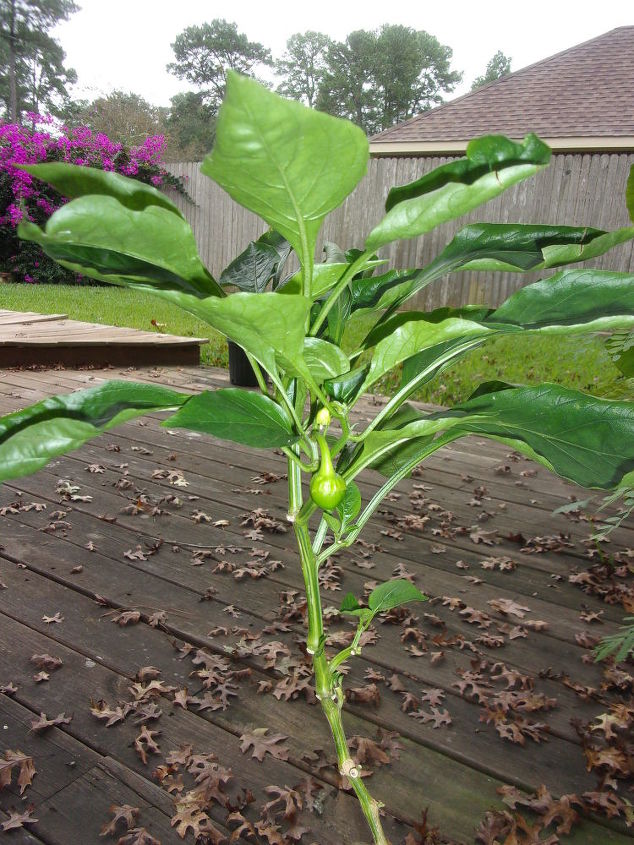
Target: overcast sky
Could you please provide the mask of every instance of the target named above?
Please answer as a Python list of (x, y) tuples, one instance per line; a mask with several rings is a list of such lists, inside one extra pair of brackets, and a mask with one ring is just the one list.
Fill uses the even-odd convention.
[(193, 87), (166, 72), (165, 65), (174, 59), (170, 44), (185, 27), (221, 18), (237, 23), (239, 30), (272, 50), (274, 58), (282, 55), (286, 40), (292, 33), (318, 30), (340, 40), (356, 29), (374, 29), (385, 23), (401, 24), (429, 32), (453, 50), (452, 69), (464, 72), (464, 82), (452, 96), (468, 91), (474, 78), (484, 73), (487, 62), (499, 48), (511, 58), (514, 71), (622, 25), (634, 24), (632, 4), (623, 0), (604, 0), (599, 4), (585, 0), (533, 0), (529, 4), (501, 2), (398, 0), (360, 2), (353, 0), (208, 0), (76, 0), (81, 10), (53, 31), (67, 53), (67, 65), (76, 69), (79, 80), (73, 91), (74, 96), (92, 99), (116, 89), (137, 93), (155, 105), (169, 105), (170, 96)]

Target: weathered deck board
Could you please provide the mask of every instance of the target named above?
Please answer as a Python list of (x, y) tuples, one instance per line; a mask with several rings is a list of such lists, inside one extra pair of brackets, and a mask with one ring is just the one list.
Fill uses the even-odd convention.
[[(122, 801), (142, 807), (141, 819), (163, 843), (181, 842), (169, 824), (172, 799), (149, 777), (153, 766), (181, 743), (194, 741), (199, 751), (213, 750), (262, 804), (267, 783), (294, 785), (311, 770), (302, 753), (330, 746), (319, 709), (301, 699), (280, 704), (271, 694), (257, 695), (258, 686), (282, 678), (232, 625), (256, 635), (276, 616), (280, 593), (302, 589), (291, 534), (265, 534), (260, 541), (245, 540), (240, 515), (261, 506), (280, 522), (284, 517), (285, 481), (261, 485), (253, 477), (266, 468), (281, 475), (286, 470), (280, 457), (160, 428), (157, 416), (123, 426), (31, 477), (0, 488), (0, 509), (14, 502), (46, 504), (46, 510), (24, 510), (0, 516), (0, 654), (0, 684), (12, 679), (19, 687), (14, 705), (28, 714), (74, 712), (71, 724), (31, 739), (34, 750), (58, 734), (84, 749), (84, 769), (60, 781), (58, 795), (45, 797), (46, 779), (53, 780), (45, 753), (41, 780), (30, 799), (43, 817), (31, 830), (45, 842), (103, 842), (96, 832), (109, 821), (108, 805)], [(453, 725), (437, 729), (401, 711), (402, 694), (382, 682), (380, 705), (347, 704), (348, 732), (374, 738), (379, 727), (400, 733), (401, 757), (376, 770), (369, 785), (379, 798), (388, 797), (388, 826), (395, 845), (428, 804), (431, 822), (453, 841), (469, 844), (486, 809), (501, 805), (494, 788), (504, 782), (532, 790), (544, 781), (554, 793), (593, 789), (596, 778), (586, 772), (582, 748), (569, 720), (572, 714), (586, 722), (605, 710), (606, 703), (579, 698), (556, 674), (564, 671), (576, 683), (597, 686), (602, 669), (580, 661), (586, 651), (574, 639), (583, 628), (600, 635), (614, 630), (623, 613), (567, 583), (567, 573), (589, 566), (582, 541), (591, 527), (550, 513), (575, 490), (540, 468), (536, 476), (519, 474), (531, 464), (506, 459), (507, 448), (473, 438), (427, 464), (422, 477), (403, 483), (400, 498), (390, 502), (365, 539), (380, 545), (366, 570), (357, 549), (338, 558), (341, 590), (323, 593), (334, 607), (346, 591), (362, 594), (366, 580), (387, 580), (402, 562), (422, 589), (439, 601), (413, 609), (429, 650), (414, 658), (398, 626), (378, 625), (379, 640), (352, 664), (347, 686), (362, 687), (366, 669), (395, 679), (414, 696), (431, 687), (441, 689)], [(482, 633), (441, 603), (442, 595), (461, 599), (491, 618), (491, 630), (504, 621), (519, 625), (526, 621), (492, 612), (486, 601), (507, 598), (530, 608), (526, 619), (545, 619), (550, 626), (496, 648), (479, 647), (488, 660), (533, 675), (549, 667), (556, 675), (535, 680), (535, 691), (557, 700), (555, 709), (526, 716), (550, 725), (548, 744), (511, 745), (498, 738), (492, 726), (480, 722), (481, 707), (454, 686), (475, 655), (450, 645), (457, 634), (467, 645)], [(198, 696), (203, 690), (190, 659), (181, 659), (171, 643), (175, 639), (222, 654), (238, 650), (235, 665), (251, 669), (227, 711), (177, 708), (168, 694), (159, 699), (164, 716), (149, 728), (160, 730), (160, 752), (144, 767), (130, 745), (139, 729), (127, 722), (107, 729), (89, 713), (88, 698), (123, 699), (140, 665), (157, 665), (164, 681)], [(5, 372), (0, 379), (0, 414), (48, 395), (115, 377), (154, 381), (158, 373), (109, 370), (105, 372)], [(408, 495), (421, 483), (431, 486), (423, 495), (453, 512), (455, 525), (471, 526), (483, 509), (495, 513), (481, 528), (499, 532), (499, 545), (475, 545), (467, 534), (433, 538), (434, 512), (422, 535), (401, 529), (402, 540), (379, 533), (396, 528), (391, 520), (413, 512)], [(312, 830), (301, 841), (324, 843), (368, 841), (353, 798), (334, 791), (327, 800), (328, 816), (302, 818)], [(239, 735), (256, 725), (288, 735), (289, 761), (252, 761), (239, 752)], [(231, 572), (212, 572), (218, 562), (247, 563), (250, 547), (263, 548), (286, 565), (265, 579), (236, 581)], [(566, 531), (576, 546), (562, 554), (527, 555), (505, 538), (520, 522), (525, 536)], [(601, 823), (584, 822), (569, 842), (623, 845), (632, 838)], [(166, 370), (160, 377), (182, 389), (227, 384), (218, 371)], [(183, 507), (163, 506), (163, 516), (124, 514), (122, 509), (143, 494), (151, 503), (168, 494), (178, 494)], [(29, 655), (44, 651), (64, 657), (64, 666), (45, 683), (35, 684)], [(111, 607), (140, 609), (144, 622), (130, 627), (115, 626), (94, 596), (103, 596)], [(298, 657), (303, 625), (293, 620), (288, 629), (267, 635)], [(60, 478), (71, 478), (92, 501), (63, 502), (55, 489)], [(237, 555), (216, 553), (199, 565), (193, 565), (190, 545), (241, 547)], [(481, 568), (489, 556), (510, 555), (519, 565), (513, 573)], [(179, 469), (189, 485), (179, 489), (152, 474), (158, 468)], [(72, 839), (85, 806), (95, 807), (86, 840)], [(578, 618), (581, 606), (603, 612), (604, 625), (589, 627)], [(159, 538), (165, 541), (156, 554), (130, 559), (124, 553), (153, 545)], [(229, 523), (222, 528), (192, 520), (196, 509)], [(467, 504), (480, 483), (489, 490), (479, 509)], [(631, 526), (620, 531), (614, 549), (633, 545)], [(164, 632), (147, 625), (149, 615), (165, 610)], [(377, 488), (376, 476), (368, 475), (360, 485), (365, 498)], [(320, 772), (321, 783), (332, 788), (336, 774), (328, 769)], [(13, 795), (0, 791), (0, 809), (11, 805)], [(59, 611), (65, 617), (59, 625), (43, 620)], [(475, 574), (483, 581), (475, 587), (464, 578)], [(225, 814), (215, 811), (213, 823), (221, 827)], [(224, 611), (229, 604), (240, 614), (235, 620)], [(87, 472), (90, 464), (104, 466), (104, 472)], [(370, 411), (371, 400), (363, 401), (360, 414)], [(506, 461), (511, 472), (495, 472)], [(227, 636), (209, 631), (226, 626)], [(118, 487), (125, 471), (126, 490)], [(67, 511), (54, 521), (54, 510)]]
[(199, 361), (201, 344), (206, 343), (206, 338), (193, 338), (66, 319), (65, 315), (40, 315), (29, 312), (12, 312), (0, 309), (0, 366), (56, 365), (75, 366), (88, 364), (95, 366), (132, 364), (136, 366), (163, 365), (196, 365)]
[(36, 322), (66, 320), (68, 315), (64, 314), (41, 314), (34, 312), (18, 312), (0, 309), (0, 325), (8, 325), (19, 326), (24, 324), (29, 325)]

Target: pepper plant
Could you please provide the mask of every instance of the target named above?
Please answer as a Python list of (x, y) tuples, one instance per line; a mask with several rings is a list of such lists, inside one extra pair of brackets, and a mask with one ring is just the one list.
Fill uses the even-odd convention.
[[(425, 597), (407, 581), (395, 580), (377, 586), (365, 604), (349, 593), (340, 609), (358, 620), (352, 645), (331, 654), (324, 629), (317, 572), (329, 556), (352, 545), (385, 496), (425, 458), (454, 440), (473, 433), (503, 442), (563, 477), (586, 486), (611, 491), (634, 482), (634, 402), (605, 400), (553, 384), (518, 386), (497, 382), (478, 385), (469, 399), (453, 408), (424, 413), (406, 401), (419, 387), (469, 351), (502, 334), (530, 335), (538, 345), (541, 334), (624, 331), (634, 327), (634, 275), (587, 269), (564, 269), (520, 289), (497, 308), (478, 305), (423, 312), (399, 308), (430, 282), (459, 270), (544, 271), (595, 257), (634, 236), (634, 226), (608, 232), (586, 227), (501, 224), (467, 224), (428, 266), (412, 269), (387, 269), (376, 253), (391, 242), (422, 236), (435, 227), (467, 213), (548, 165), (550, 150), (533, 134), (520, 143), (496, 135), (470, 142), (466, 155), (388, 193), (385, 214), (359, 247), (344, 253), (331, 246), (326, 263), (315, 262), (316, 243), (323, 219), (349, 196), (366, 171), (369, 142), (356, 126), (278, 97), (252, 80), (230, 72), (225, 100), (218, 117), (216, 143), (201, 168), (239, 203), (262, 217), (276, 234), (255, 243), (224, 279), (241, 289), (229, 294), (200, 261), (192, 231), (175, 205), (155, 188), (111, 173), (56, 162), (24, 167), (70, 199), (42, 228), (24, 221), (19, 233), (69, 269), (103, 281), (150, 292), (199, 316), (246, 350), (257, 375), (260, 391), (227, 388), (191, 395), (154, 385), (119, 381), (48, 399), (0, 419), (0, 481), (36, 471), (51, 459), (144, 412), (168, 411), (164, 425), (198, 431), (257, 448), (281, 448), (288, 459), (288, 519), (293, 525), (307, 597), (307, 651), (312, 657), (317, 695), (333, 735), (340, 769), (357, 795), (375, 843), (387, 843), (380, 816), (381, 803), (369, 794), (348, 746), (342, 720), (344, 698), (342, 665), (361, 651), (362, 635), (378, 613)], [(355, 426), (354, 403), (387, 372), (402, 365), (401, 386), (367, 426)], [(357, 349), (345, 353), (345, 331), (351, 320), (374, 314), (375, 324)], [(279, 266), (285, 240), (294, 252), (300, 271), (263, 290)], [(384, 475), (382, 486), (365, 502), (355, 479), (368, 467)], [(626, 194), (630, 217), (634, 215), (634, 179), (631, 174)]]

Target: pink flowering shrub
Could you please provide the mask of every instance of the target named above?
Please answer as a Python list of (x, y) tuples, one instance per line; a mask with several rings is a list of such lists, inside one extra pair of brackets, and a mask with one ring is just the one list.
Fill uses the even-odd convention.
[(16, 231), (17, 225), (25, 217), (40, 225), (66, 201), (61, 195), (48, 186), (15, 166), (21, 164), (61, 161), (117, 172), (159, 188), (170, 187), (187, 196), (181, 180), (166, 171), (161, 164), (166, 142), (162, 135), (148, 137), (140, 146), (128, 148), (85, 126), (69, 128), (58, 124), (53, 117), (29, 114), (29, 127), (0, 122), (0, 272), (10, 273), (16, 281), (58, 283), (71, 283), (82, 281), (75, 275), (50, 260), (34, 243), (19, 241)]

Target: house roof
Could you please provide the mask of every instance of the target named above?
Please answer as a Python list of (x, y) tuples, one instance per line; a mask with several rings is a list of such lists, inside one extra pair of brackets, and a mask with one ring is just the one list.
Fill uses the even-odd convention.
[(464, 150), (467, 140), (481, 135), (495, 133), (520, 138), (533, 131), (557, 149), (634, 149), (634, 25), (618, 28), (499, 79), (485, 86), (386, 130), (370, 139), (372, 153), (390, 155)]

